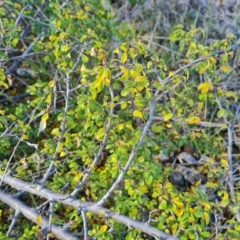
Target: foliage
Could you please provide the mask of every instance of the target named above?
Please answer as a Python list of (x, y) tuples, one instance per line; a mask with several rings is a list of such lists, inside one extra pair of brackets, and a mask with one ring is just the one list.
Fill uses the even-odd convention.
[[(1, 53), (1, 60), (4, 64), (0, 70), (2, 95), (0, 122), (1, 186), (6, 188), (8, 193), (36, 209), (39, 215), (35, 220), (28, 221), (24, 218), (18, 218), (18, 224), (6, 235), (17, 234), (18, 239), (29, 239), (43, 234), (42, 218), (46, 217), (51, 224), (68, 225), (70, 233), (77, 234), (84, 232), (95, 239), (150, 239), (149, 233), (133, 228), (102, 213), (97, 214), (57, 202), (45, 201), (40, 193), (42, 188), (47, 188), (66, 197), (101, 206), (140, 222), (145, 222), (157, 229), (182, 239), (239, 238), (239, 220), (233, 218), (239, 211), (239, 194), (232, 181), (233, 171), (238, 165), (232, 157), (232, 151), (227, 152), (223, 141), (227, 131), (231, 136), (239, 111), (238, 102), (239, 94), (234, 88), (236, 81), (235, 76), (238, 71), (238, 46), (234, 34), (229, 34), (226, 38), (204, 45), (205, 31), (193, 25), (188, 30), (181, 24), (176, 25), (169, 36), (170, 44), (174, 50), (178, 52), (178, 63), (171, 59), (171, 54), (151, 51), (145, 44), (136, 37), (133, 27), (117, 23), (114, 18), (110, 3), (106, 1), (52, 1), (48, 3), (25, 1), (14, 2), (5, 0), (5, 5), (0, 8), (2, 30), (1, 37), (1, 47), (6, 51)], [(201, 173), (207, 179), (205, 183), (199, 181), (193, 182), (182, 192), (169, 179), (176, 166), (176, 155), (185, 147), (191, 145), (201, 156), (208, 155), (208, 160), (191, 168)], [(34, 188), (40, 195), (17, 190), (11, 182), (4, 183), (8, 172), (13, 177), (33, 184)], [(215, 223), (229, 225), (228, 229), (217, 232), (210, 226), (216, 217)], [(10, 213), (8, 208), (1, 203), (1, 219), (6, 222)], [(173, 163), (161, 162), (158, 156), (160, 152), (175, 159)], [(0, 226), (0, 234), (4, 240), (9, 227), (7, 223)], [(219, 197), (220, 201), (212, 201), (209, 194)], [(231, 218), (224, 215), (226, 208), (230, 213)], [(229, 177), (230, 191), (226, 186)], [(227, 144), (233, 145), (230, 137)], [(138, 1), (130, 1), (134, 6)], [(207, 189), (204, 193), (202, 184)]]

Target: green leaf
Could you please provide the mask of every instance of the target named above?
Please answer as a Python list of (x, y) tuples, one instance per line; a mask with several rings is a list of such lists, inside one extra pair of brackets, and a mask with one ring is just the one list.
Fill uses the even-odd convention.
[(144, 179), (147, 185), (150, 186), (152, 185), (154, 178), (153, 174), (151, 174), (150, 172), (147, 174), (145, 174), (145, 178)]
[(228, 111), (225, 109), (220, 109), (217, 114), (217, 116), (218, 118), (225, 117), (225, 118), (228, 117)]
[(132, 88), (126, 88), (121, 91), (121, 96), (124, 97), (128, 95), (130, 93), (131, 89)]
[(166, 210), (167, 206), (167, 201), (164, 199), (162, 199), (158, 207), (159, 210)]
[(86, 55), (82, 54), (82, 62), (84, 63), (88, 63), (89, 61), (89, 59)]

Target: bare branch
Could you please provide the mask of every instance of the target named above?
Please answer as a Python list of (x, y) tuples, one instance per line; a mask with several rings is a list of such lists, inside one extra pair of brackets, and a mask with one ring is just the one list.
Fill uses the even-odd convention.
[[(46, 218), (42, 217), (42, 221), (40, 224), (37, 220), (39, 214), (36, 209), (34, 209), (21, 202), (20, 200), (4, 192), (1, 192), (0, 196), (0, 200), (8, 205), (14, 209), (19, 212), (20, 211), (25, 217), (29, 219), (33, 222), (40, 225), (42, 229), (46, 229), (48, 226), (48, 221)], [(66, 230), (59, 226), (54, 224), (52, 224), (51, 227), (51, 232), (57, 237), (61, 239), (67, 239), (76, 240), (79, 239), (66, 231)]]
[[(165, 233), (157, 229), (146, 224), (115, 212), (109, 210), (100, 206), (99, 205), (70, 198), (68, 196), (61, 194), (42, 188), (39, 189), (39, 187), (33, 184), (28, 183), (19, 179), (6, 175), (3, 181), (11, 186), (16, 189), (28, 192), (53, 201), (77, 208), (81, 211), (83, 210), (86, 212), (91, 212), (95, 214), (99, 214), (104, 215), (105, 218), (109, 218), (124, 224), (129, 227), (137, 229), (159, 239), (178, 240), (178, 238)], [(25, 209), (25, 204), (24, 206), (16, 205), (19, 201), (17, 201), (14, 206), (18, 206), (22, 213), (30, 219), (35, 222), (37, 215), (34, 215), (35, 212), (28, 212), (29, 208)], [(10, 195), (1, 193), (0, 196), (0, 200), (5, 202), (11, 206), (11, 202), (8, 202)], [(47, 219), (44, 223), (44, 226), (48, 226), (48, 222)], [(52, 231), (56, 230), (53, 224)], [(0, 176), (1, 180), (3, 177), (1, 174)], [(65, 239), (70, 239), (68, 238), (62, 238)], [(22, 206), (24, 210), (23, 212)]]

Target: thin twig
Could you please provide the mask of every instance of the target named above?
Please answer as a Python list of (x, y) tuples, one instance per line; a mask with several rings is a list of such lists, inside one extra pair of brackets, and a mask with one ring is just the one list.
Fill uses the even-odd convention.
[(87, 219), (86, 214), (84, 210), (81, 210), (81, 214), (83, 219), (83, 228), (84, 236), (84, 240), (87, 240), (88, 238), (88, 234)]

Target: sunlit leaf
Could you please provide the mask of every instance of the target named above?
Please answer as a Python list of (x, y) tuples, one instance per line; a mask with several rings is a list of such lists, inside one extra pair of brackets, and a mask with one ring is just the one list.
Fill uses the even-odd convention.
[(211, 89), (212, 91), (212, 83), (210, 82), (203, 82), (205, 83), (201, 83), (198, 87), (198, 90), (201, 90), (201, 93), (204, 94), (210, 91)]
[(99, 229), (98, 234), (101, 234), (107, 231), (108, 227), (107, 225), (103, 225), (102, 227), (101, 225), (100, 231)]
[(202, 121), (201, 120), (198, 116), (190, 116), (186, 121), (190, 124), (196, 124)]
[(113, 51), (115, 54), (119, 54), (119, 49), (117, 48)]
[(127, 61), (128, 57), (127, 53), (125, 52), (124, 52), (121, 57), (121, 62), (124, 63)]
[(46, 123), (49, 117), (49, 115), (50, 114), (46, 113), (41, 117), (41, 120), (39, 126), (39, 133), (45, 130), (46, 126)]
[(231, 66), (225, 65), (226, 66), (222, 66), (221, 68), (224, 73), (227, 73), (231, 71), (232, 70)]
[(127, 106), (127, 102), (122, 102), (121, 105), (121, 109), (125, 109)]
[(173, 115), (173, 113), (166, 113), (168, 114), (163, 114), (164, 116), (164, 121), (167, 121), (171, 119)]
[(143, 119), (143, 115), (142, 112), (141, 112), (138, 110), (134, 110), (133, 113), (134, 118), (135, 117), (139, 117), (139, 118)]
[(36, 223), (40, 225), (42, 224), (42, 219), (41, 215), (38, 215), (36, 219)]

